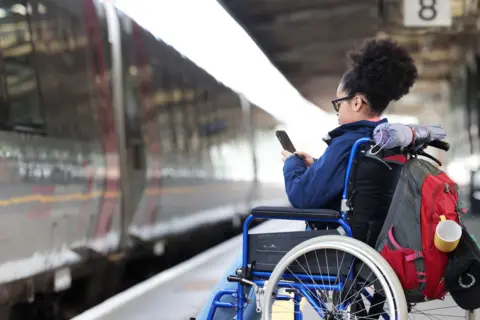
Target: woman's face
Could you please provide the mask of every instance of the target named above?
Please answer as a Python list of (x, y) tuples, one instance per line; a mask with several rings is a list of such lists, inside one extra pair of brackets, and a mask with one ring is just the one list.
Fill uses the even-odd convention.
[(334, 103), (334, 107), (337, 113), (338, 120), (338, 124), (341, 125), (347, 124), (353, 122), (358, 121), (361, 105), (361, 100), (356, 96), (349, 96), (347, 92), (344, 91), (342, 83), (337, 87), (336, 98), (333, 103)]

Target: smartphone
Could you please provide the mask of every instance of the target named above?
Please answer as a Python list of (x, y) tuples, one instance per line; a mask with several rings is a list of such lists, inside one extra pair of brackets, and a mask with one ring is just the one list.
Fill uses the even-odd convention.
[(294, 153), (296, 150), (287, 133), (283, 130), (279, 130), (275, 132), (275, 133), (284, 150), (286, 150), (292, 153)]

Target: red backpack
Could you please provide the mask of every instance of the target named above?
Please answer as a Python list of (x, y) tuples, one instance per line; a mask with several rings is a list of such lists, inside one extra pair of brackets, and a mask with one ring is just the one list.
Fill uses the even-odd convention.
[(444, 172), (427, 161), (413, 157), (407, 161), (402, 169), (387, 217), (384, 225), (377, 241), (376, 248), (392, 267), (396, 273), (405, 291), (407, 300), (411, 302), (420, 302), (428, 300), (443, 298), (446, 293), (445, 284), (443, 279), (448, 260), (448, 254), (439, 251), (434, 244), (435, 230), (443, 215), (448, 220), (452, 220), (460, 223), (459, 213), (464, 210), (459, 207), (458, 187)]

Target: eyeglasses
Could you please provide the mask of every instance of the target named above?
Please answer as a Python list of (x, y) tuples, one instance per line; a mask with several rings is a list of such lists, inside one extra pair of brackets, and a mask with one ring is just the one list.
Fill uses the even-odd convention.
[(340, 107), (340, 103), (343, 101), (349, 100), (353, 98), (355, 96), (346, 96), (346, 97), (335, 99), (331, 101), (335, 111), (338, 112), (339, 112)]
[[(355, 95), (352, 95), (341, 98), (335, 99), (331, 101), (334, 108), (336, 112), (339, 112), (340, 107), (340, 103), (343, 101), (349, 100), (355, 97)], [(367, 104), (368, 104), (362, 97), (361, 99), (362, 103)]]

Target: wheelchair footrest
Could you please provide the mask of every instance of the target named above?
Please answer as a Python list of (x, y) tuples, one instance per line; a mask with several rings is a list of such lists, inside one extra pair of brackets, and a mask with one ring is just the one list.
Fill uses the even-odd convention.
[[(285, 254), (298, 244), (314, 237), (326, 235), (339, 235), (339, 232), (335, 229), (330, 230), (319, 230), (292, 232), (271, 233), (259, 234), (250, 234), (248, 240), (249, 247), (248, 250), (248, 263), (254, 266), (254, 271), (267, 272), (272, 272), (275, 267)], [(293, 272), (305, 273), (305, 271), (298, 265), (291, 270)], [(310, 264), (318, 265), (313, 254), (313, 259)]]

